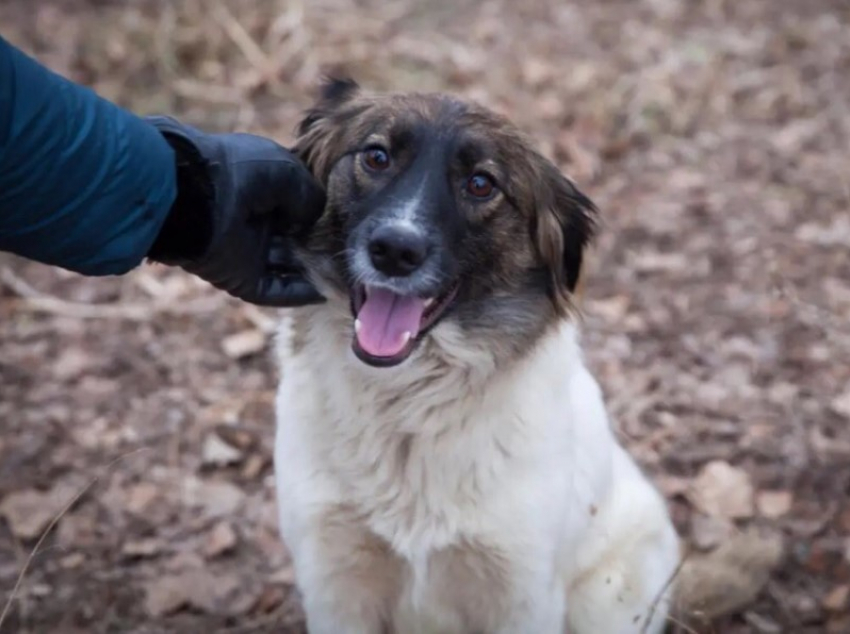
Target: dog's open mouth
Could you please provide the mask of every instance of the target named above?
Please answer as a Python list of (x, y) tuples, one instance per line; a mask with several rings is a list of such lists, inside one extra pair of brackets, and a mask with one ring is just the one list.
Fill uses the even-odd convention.
[(444, 316), (457, 294), (459, 284), (455, 284), (449, 291), (436, 298), (423, 298), (413, 295), (401, 295), (387, 289), (361, 286), (352, 291), (352, 309), (355, 317), (354, 326), (355, 331), (352, 347), (359, 360), (372, 366), (387, 367), (396, 365), (408, 358), (424, 334)]

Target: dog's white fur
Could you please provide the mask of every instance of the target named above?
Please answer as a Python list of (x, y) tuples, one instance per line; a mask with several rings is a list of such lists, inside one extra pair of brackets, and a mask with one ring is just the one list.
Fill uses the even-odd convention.
[(599, 386), (583, 360), (575, 324), (564, 320), (521, 359), (500, 368), (489, 346), (473, 343), (449, 320), (435, 328), (412, 358), (397, 368), (374, 369), (356, 359), (350, 349), (352, 319), (344, 297), (298, 311), (298, 350), (291, 345), (291, 322), (285, 317), (277, 342), (282, 375), (277, 402), (276, 472), (281, 535), (291, 551), (311, 634), (599, 634), (656, 633), (662, 631), (671, 591), (665, 588), (679, 561), (678, 539), (663, 500), (613, 436)]

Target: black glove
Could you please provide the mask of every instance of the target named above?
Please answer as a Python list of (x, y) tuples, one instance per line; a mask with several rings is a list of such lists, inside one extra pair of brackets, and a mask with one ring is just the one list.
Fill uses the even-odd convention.
[(269, 139), (247, 134), (205, 134), (168, 117), (148, 117), (147, 121), (160, 131), (176, 152), (178, 190), (177, 197), (158, 237), (147, 255), (150, 260), (180, 267), (238, 298), (253, 304), (283, 307), (300, 306), (325, 301), (303, 275), (303, 270), (292, 254), (292, 241), (302, 239), (323, 212), (325, 193), (303, 164), (290, 152)]

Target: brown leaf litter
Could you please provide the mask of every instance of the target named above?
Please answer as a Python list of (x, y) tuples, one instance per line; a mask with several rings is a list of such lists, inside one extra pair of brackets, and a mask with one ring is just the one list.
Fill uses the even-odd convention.
[[(342, 62), (366, 85), (380, 89), (445, 89), (480, 100), (513, 118), (597, 201), (605, 219), (586, 289), (584, 339), (588, 360), (601, 383), (620, 437), (662, 488), (689, 555), (680, 573), (692, 612), (724, 613), (709, 625), (692, 613), (681, 619), (699, 634), (836, 633), (850, 632), (850, 260), (847, 256), (850, 158), (850, 8), (841, 0), (775, 3), (746, 0), (652, 2), (552, 0), (417, 3), (332, 0), (182, 1), (8, 0), (0, 4), (3, 35), (56, 68), (140, 113), (168, 113), (212, 130), (254, 131), (287, 142), (324, 69)], [(15, 595), (1, 629), (18, 632), (246, 632), (304, 633), (290, 557), (277, 535), (271, 462), (275, 376), (269, 353), (277, 313), (241, 304), (182, 272), (148, 264), (122, 278), (89, 279), (0, 255), (0, 588)], [(67, 500), (96, 472), (101, 479), (44, 534)], [(101, 474), (100, 466), (141, 447), (147, 450)]]

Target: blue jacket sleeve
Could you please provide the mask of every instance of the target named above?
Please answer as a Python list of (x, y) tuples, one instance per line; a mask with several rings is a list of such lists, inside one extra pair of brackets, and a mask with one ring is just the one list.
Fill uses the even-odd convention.
[(173, 151), (158, 131), (140, 118), (97, 96), (94, 92), (53, 73), (0, 38), (0, 249), (87, 275), (115, 275), (124, 273), (141, 263), (158, 234), (176, 196), (176, 171)]

